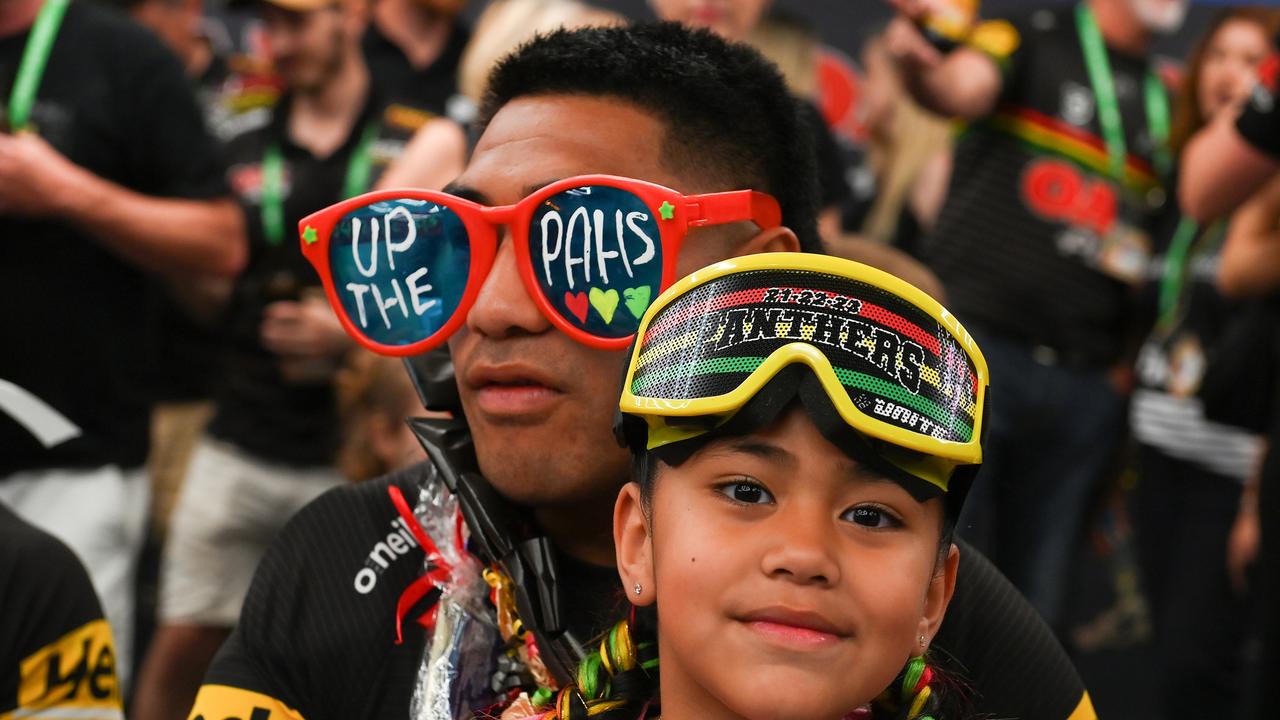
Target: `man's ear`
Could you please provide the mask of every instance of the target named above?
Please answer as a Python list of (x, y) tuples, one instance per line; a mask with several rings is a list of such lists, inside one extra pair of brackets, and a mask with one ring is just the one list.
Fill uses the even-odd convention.
[(775, 228), (761, 231), (733, 251), (732, 256), (736, 257), (767, 252), (800, 252), (799, 240), (793, 231), (786, 227), (780, 226)]
[(656, 601), (656, 590), (653, 571), (653, 558), (650, 526), (643, 507), (638, 483), (630, 482), (621, 489), (615, 505), (614, 520), (614, 534), (617, 568), (624, 591), (632, 604), (640, 606), (650, 605)]
[(959, 562), (959, 551), (956, 545), (952, 544), (948, 552), (947, 558), (931, 580), (926, 596), (923, 614), (920, 621), (918, 636), (924, 636), (924, 641), (914, 654), (923, 654), (940, 626), (946, 610), (954, 592)]

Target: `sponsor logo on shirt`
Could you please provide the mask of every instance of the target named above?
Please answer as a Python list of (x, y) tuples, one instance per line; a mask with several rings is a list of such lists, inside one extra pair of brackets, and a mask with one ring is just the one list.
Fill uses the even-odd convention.
[(100, 619), (88, 623), (64, 635), (28, 656), (20, 662), (16, 709), (0, 713), (0, 720), (41, 717), (73, 717), (83, 720), (123, 720), (122, 707), (116, 673), (111, 631), (107, 621)]
[(403, 518), (397, 516), (390, 524), (391, 531), (387, 534), (386, 538), (375, 543), (366, 557), (362, 567), (356, 573), (353, 579), (353, 587), (360, 595), (367, 595), (376, 588), (380, 576), (398, 560), (419, 546), (414, 538)]
[(189, 720), (304, 720), (302, 715), (275, 698), (263, 694), (223, 685), (204, 685), (200, 690), (189, 716)]

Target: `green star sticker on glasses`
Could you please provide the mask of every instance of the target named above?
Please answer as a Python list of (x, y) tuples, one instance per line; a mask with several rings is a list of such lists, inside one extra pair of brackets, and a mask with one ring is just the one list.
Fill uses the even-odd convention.
[(308, 225), (304, 230), (302, 234), (302, 238), (307, 245), (313, 244), (318, 241), (318, 235), (316, 229), (313, 227)]
[(673, 220), (675, 207), (668, 201), (664, 201), (658, 208), (660, 216), (664, 220)]

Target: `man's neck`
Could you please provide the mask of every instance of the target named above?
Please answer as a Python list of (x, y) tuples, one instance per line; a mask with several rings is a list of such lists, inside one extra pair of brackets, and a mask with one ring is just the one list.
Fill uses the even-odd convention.
[(320, 157), (326, 157), (338, 149), (350, 134), (357, 119), (363, 111), (370, 85), (368, 70), (357, 49), (353, 49), (338, 72), (329, 82), (313, 91), (294, 93), (288, 120), (288, 133), (293, 142)]
[(1142, 24), (1133, 11), (1127, 0), (1088, 0), (1096, 18), (1099, 28), (1104, 40), (1109, 47), (1132, 55), (1142, 55), (1147, 52), (1150, 42), (1150, 33)]
[(586, 563), (603, 567), (613, 567), (616, 562), (612, 531), (613, 507), (612, 497), (609, 502), (551, 508), (542, 508), (535, 511), (535, 520), (555, 546), (569, 556)]
[(43, 4), (44, 0), (0, 0), (0, 37), (14, 35), (24, 31), (31, 27)]
[(444, 17), (413, 0), (381, 0), (374, 4), (372, 18), (377, 30), (404, 53), (414, 68), (421, 70), (431, 65), (442, 53), (447, 42), (452, 24), (452, 19)]

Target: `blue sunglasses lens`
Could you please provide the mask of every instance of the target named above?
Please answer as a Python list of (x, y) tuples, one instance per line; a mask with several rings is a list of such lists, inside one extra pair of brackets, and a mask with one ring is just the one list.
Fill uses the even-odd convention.
[(470, 270), (471, 250), (466, 229), (460, 218), (448, 207), (424, 200), (394, 199), (364, 205), (344, 215), (330, 235), (329, 260), (336, 292), (350, 321), (374, 342), (392, 346), (413, 344), (431, 337), (458, 311)]
[(528, 234), (529, 250), (535, 278), (543, 295), (565, 320), (584, 332), (600, 338), (625, 338), (635, 333), (644, 312), (661, 291), (663, 250), (657, 217), (643, 200), (629, 191), (609, 186), (584, 186), (563, 191), (545, 199), (533, 213)]

